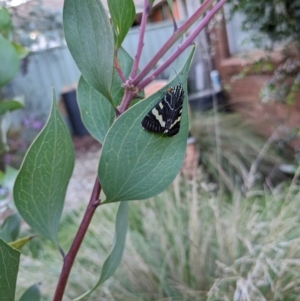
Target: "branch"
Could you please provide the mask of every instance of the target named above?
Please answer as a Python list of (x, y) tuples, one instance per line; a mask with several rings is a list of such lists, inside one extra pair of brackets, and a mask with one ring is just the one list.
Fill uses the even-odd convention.
[[(188, 20), (181, 26), (178, 29), (166, 42), (145, 67), (136, 77), (131, 80), (130, 84), (134, 85), (132, 86), (137, 86), (146, 75), (155, 67), (157, 63), (162, 57), (175, 43), (200, 17), (211, 5), (214, 1), (215, 0), (205, 0), (204, 2)], [(222, 4), (227, 0), (221, 0)], [(216, 6), (219, 5), (220, 1)]]
[(137, 94), (137, 91), (131, 91), (129, 87), (125, 86), (125, 90), (124, 95), (122, 99), (121, 103), (118, 107), (117, 109), (116, 116), (117, 118), (126, 111), (130, 104), (130, 103), (135, 95)]
[(126, 82), (126, 79), (121, 69), (117, 56), (117, 52), (115, 49), (114, 60), (114, 67), (118, 74), (123, 84)]
[[(148, 77), (143, 81), (139, 84), (137, 86), (138, 90), (142, 90), (145, 87), (174, 62), (185, 49), (192, 44), (197, 36), (209, 22), (213, 17), (215, 14), (222, 6), (227, 0), (222, 0), (216, 4), (206, 15), (201, 21), (199, 25), (195, 28), (185, 41), (180, 45), (178, 47), (170, 57), (160, 66)], [(186, 23), (181, 26), (178, 30), (178, 32), (183, 31), (183, 26), (187, 23), (189, 22), (189, 19)], [(139, 77), (140, 73), (136, 78), (135, 80)]]
[(71, 269), (76, 256), (86, 233), (92, 218), (96, 209), (100, 204), (99, 196), (101, 191), (101, 186), (98, 177), (95, 182), (94, 186), (88, 206), (85, 212), (84, 216), (77, 232), (74, 240), (67, 255), (65, 256), (62, 269), (53, 300), (54, 301), (60, 301), (62, 300), (65, 289)]
[(139, 29), (139, 34), (137, 50), (134, 60), (131, 72), (129, 78), (130, 79), (135, 77), (137, 73), (141, 56), (142, 50), (144, 43), (144, 38), (147, 21), (150, 10), (152, 6), (152, 4), (149, 4), (148, 0), (144, 0), (144, 6), (142, 16), (141, 25)]

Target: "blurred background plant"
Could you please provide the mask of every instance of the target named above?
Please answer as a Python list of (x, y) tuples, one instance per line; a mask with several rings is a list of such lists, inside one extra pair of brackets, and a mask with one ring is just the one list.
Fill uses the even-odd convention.
[(284, 144), (284, 147), (280, 148), (280, 144), (277, 144), (280, 139), (276, 132), (268, 141), (259, 135), (252, 124), (246, 122), (239, 114), (233, 113), (221, 113), (217, 115), (217, 119), (212, 113), (207, 112), (204, 114), (193, 114), (191, 121), (191, 132), (195, 138), (200, 160), (199, 162), (204, 171), (209, 175), (211, 180), (232, 192), (238, 187), (244, 192), (258, 185), (273, 185), (282, 181), (287, 178), (285, 174), (280, 171), (280, 166), (285, 163), (293, 163), (293, 151)]
[(37, 0), (31, 1), (22, 6), (22, 8), (15, 6), (13, 0), (9, 0), (4, 2), (11, 12), (11, 17), (14, 30), (13, 29), (12, 36), (13, 40), (31, 50), (35, 50), (58, 46), (65, 44), (62, 21), (62, 13), (61, 9), (52, 9), (48, 6), (45, 6), (42, 0)]
[(3, 99), (1, 93), (1, 89), (13, 79), (17, 74), (20, 68), (20, 60), (26, 56), (28, 52), (19, 44), (13, 42), (12, 35), (12, 24), (9, 12), (5, 7), (0, 7), (0, 56), (1, 60), (0, 69), (0, 105), (1, 131), (0, 160), (0, 170), (5, 172), (5, 164), (4, 157), (5, 153), (8, 149), (7, 140), (7, 134), (11, 124), (11, 119), (10, 112), (19, 109), (23, 107), (23, 103), (19, 100), (6, 99), (6, 100)]
[[(20, 68), (20, 62), (28, 53), (25, 48), (19, 44), (14, 42), (12, 38), (12, 24), (9, 11), (4, 7), (0, 7), (0, 179), (0, 213), (4, 212), (9, 206), (12, 196), (12, 189), (15, 177), (16, 177), (16, 171), (12, 168), (6, 168), (5, 156), (9, 149), (7, 137), (12, 121), (11, 112), (23, 108), (23, 102), (19, 99), (4, 99), (1, 92), (2, 88), (12, 80), (17, 74)], [(1, 219), (2, 221), (3, 216), (0, 214)], [(4, 217), (7, 215), (5, 212)]]
[[(299, 91), (300, 85), (300, 26), (299, 22), (300, 10), (300, 4), (298, 0), (278, 0), (275, 4), (273, 0), (257, 1), (246, 0), (242, 1), (228, 0), (227, 2), (231, 4), (231, 15), (237, 12), (243, 13), (243, 18), (242, 29), (253, 33), (250, 40), (259, 48), (264, 47), (267, 51), (264, 59), (253, 63), (252, 68), (247, 68), (246, 72), (252, 72), (260, 66), (260, 70), (266, 72), (273, 71), (273, 75), (262, 91), (262, 98), (265, 103), (273, 100), (290, 104), (294, 102), (296, 93)], [(279, 64), (275, 65), (270, 59), (268, 52), (277, 47), (281, 50), (281, 56)]]
[[(11, 61), (7, 61), (7, 58), (2, 55), (1, 58), (7, 64), (0, 66), (0, 80), (1, 88), (8, 84), (21, 70), (25, 75), (28, 66), (26, 57), (30, 51), (58, 46), (65, 43), (64, 39), (62, 23), (62, 14), (61, 10), (45, 7), (42, 0), (37, 0), (31, 1), (20, 7), (12, 0), (7, 0), (2, 3), (0, 9), (0, 31), (3, 37), (12, 47), (7, 46), (6, 55), (11, 55)], [(0, 170), (4, 170), (6, 164), (19, 168), (27, 149), (43, 126), (41, 119), (30, 106), (31, 102), (26, 103), (26, 110), (22, 115), (18, 115), (21, 119), (20, 126), (14, 126), (12, 131), (9, 131), (12, 123), (11, 116), (7, 112), (25, 107), (24, 97), (21, 96), (13, 100), (5, 100), (6, 109), (5, 116), (2, 120), (2, 130), (1, 135), (3, 143), (0, 149), (2, 150), (2, 156), (0, 160)], [(0, 49), (4, 49), (2, 44)], [(0, 115), (2, 111), (0, 108)]]
[(23, 159), (30, 145), (42, 128), (44, 124), (39, 117), (35, 114), (28, 111), (23, 114), (22, 122), (22, 126), (21, 130), (14, 131), (10, 131), (8, 136), (8, 140), (9, 150), (5, 155), (5, 164), (6, 164), (17, 169), (19, 169)]
[[(175, 300), (295, 300), (299, 294), (300, 271), (299, 258), (300, 216), (296, 214), (300, 209), (300, 199), (299, 188), (295, 182), (291, 185), (280, 185), (269, 190), (251, 189), (246, 197), (236, 189), (231, 196), (218, 191), (206, 191), (209, 181), (200, 167), (194, 180), (188, 180), (179, 176), (173, 185), (166, 191), (149, 201), (130, 202), (130, 226), (123, 261), (115, 276), (91, 296), (89, 300), (98, 300), (102, 298), (106, 300), (160, 300), (164, 298)], [(97, 211), (74, 268), (65, 300), (69, 300), (88, 289), (97, 279), (104, 255), (110, 247), (111, 239), (113, 235), (113, 217), (117, 207), (112, 204)], [(42, 281), (43, 300), (47, 300), (51, 295), (60, 264), (59, 254), (47, 241), (37, 238), (25, 247), (18, 280), (20, 287), (27, 287), (33, 281)], [(65, 247), (71, 243), (71, 239), (82, 214), (80, 205), (76, 211), (66, 213), (59, 236)], [(99, 230), (99, 222), (103, 231), (101, 240), (95, 239)]]

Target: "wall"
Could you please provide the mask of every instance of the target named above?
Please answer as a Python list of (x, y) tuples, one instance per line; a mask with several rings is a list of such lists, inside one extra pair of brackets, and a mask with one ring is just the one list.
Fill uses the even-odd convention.
[[(253, 123), (264, 134), (268, 137), (280, 126), (285, 126), (293, 128), (299, 126), (300, 122), (300, 94), (296, 95), (295, 102), (292, 106), (276, 103), (265, 104), (261, 102), (260, 96), (261, 90), (271, 77), (272, 73), (268, 72), (253, 73), (249, 72), (245, 77), (234, 79), (238, 74), (245, 70), (254, 61), (266, 56), (266, 53), (262, 50), (253, 49), (247, 52), (247, 56), (239, 52), (235, 54), (232, 46), (228, 37), (233, 32), (229, 33), (227, 23), (223, 18), (220, 23), (214, 28), (213, 33), (215, 37), (213, 44), (215, 50), (214, 59), (214, 63), (217, 70), (219, 70), (223, 86), (227, 88), (230, 108), (235, 111), (239, 111)], [(282, 51), (279, 49), (269, 54), (270, 58), (275, 68), (281, 64), (283, 60)], [(294, 146), (300, 147), (300, 141), (296, 141)]]

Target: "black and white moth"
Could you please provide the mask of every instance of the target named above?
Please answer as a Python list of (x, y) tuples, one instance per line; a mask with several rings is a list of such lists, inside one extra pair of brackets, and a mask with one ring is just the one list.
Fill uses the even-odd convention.
[(183, 101), (184, 99), (184, 90), (182, 85), (178, 84), (177, 86), (168, 88), (165, 94), (158, 104), (153, 107), (144, 118), (141, 123), (143, 128), (147, 131), (157, 133), (161, 133), (165, 134), (170, 137), (175, 135), (179, 132)]

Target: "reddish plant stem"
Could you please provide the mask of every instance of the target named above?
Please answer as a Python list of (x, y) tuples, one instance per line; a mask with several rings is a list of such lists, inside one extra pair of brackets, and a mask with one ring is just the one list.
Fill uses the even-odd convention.
[[(162, 57), (175, 43), (197, 20), (199, 20), (200, 16), (211, 6), (214, 0), (205, 0), (201, 6), (196, 11), (183, 25), (179, 27), (177, 31), (172, 34), (172, 35), (165, 43), (161, 48), (154, 56), (139, 74), (129, 83), (136, 87), (146, 75), (154, 68), (157, 63)], [(178, 57), (177, 50), (174, 52), (174, 56)]]
[(142, 50), (144, 43), (144, 36), (146, 28), (147, 21), (149, 13), (150, 10), (152, 6), (149, 2), (148, 0), (144, 0), (144, 4), (143, 9), (141, 24), (139, 30), (139, 36), (138, 40), (137, 51), (134, 60), (131, 72), (129, 78), (130, 79), (135, 77), (137, 73), (141, 56)]
[[(198, 34), (200, 33), (213, 17), (215, 14), (222, 6), (227, 0), (220, 0), (206, 15), (201, 21), (195, 28), (183, 43), (177, 47), (177, 48), (171, 56), (149, 76), (144, 80), (137, 85), (138, 90), (142, 90), (145, 87), (154, 79), (160, 74), (177, 59), (180, 54), (189, 46), (193, 43)], [(183, 24), (178, 30), (178, 33), (182, 31)]]
[(64, 293), (70, 272), (74, 261), (83, 240), (91, 221), (93, 216), (96, 209), (100, 204), (99, 196), (101, 191), (101, 186), (99, 181), (97, 177), (94, 185), (90, 200), (82, 220), (73, 242), (67, 255), (65, 256), (60, 276), (53, 299), (53, 301), (61, 301)]
[(117, 118), (126, 111), (130, 104), (130, 103), (136, 94), (135, 92), (131, 91), (130, 90), (128, 87), (125, 87), (125, 90), (124, 95), (122, 101), (120, 105), (117, 109), (118, 110), (116, 115), (116, 119)]
[[(144, 0), (144, 9), (141, 27), (139, 37), (137, 51), (129, 79), (125, 85), (125, 92), (118, 108), (116, 108), (116, 116), (117, 118), (129, 107), (130, 103), (136, 94), (140, 91), (176, 60), (176, 59), (187, 47), (193, 43), (193, 41), (200, 32), (208, 23), (214, 15), (222, 6), (227, 0), (220, 0), (203, 19), (196, 27), (189, 36), (162, 65), (146, 78), (145, 77), (155, 66), (159, 60), (174, 44), (211, 6), (214, 0), (205, 0), (192, 16), (179, 28), (172, 35), (138, 75), (136, 75), (137, 70), (140, 59), (143, 44), (146, 22), (150, 8), (148, 0)], [(132, 90), (132, 87), (136, 87), (136, 90)], [(125, 80), (122, 78), (123, 84)]]
[(126, 82), (126, 79), (121, 69), (119, 62), (117, 58), (117, 51), (115, 51), (114, 60), (114, 67), (118, 74), (123, 84)]

